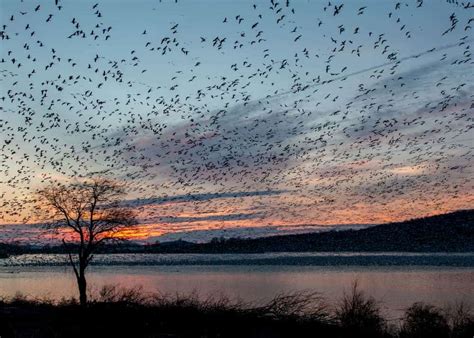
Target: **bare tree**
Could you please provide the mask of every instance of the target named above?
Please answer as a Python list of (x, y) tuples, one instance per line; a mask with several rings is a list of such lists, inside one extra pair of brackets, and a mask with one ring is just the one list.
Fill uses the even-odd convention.
[[(48, 224), (51, 228), (58, 229), (66, 228), (71, 230), (74, 238), (78, 244), (78, 256), (75, 261), (69, 252), (69, 261), (74, 271), (77, 281), (81, 305), (85, 305), (87, 301), (87, 284), (85, 272), (95, 253), (99, 247), (107, 241), (116, 238), (117, 233), (121, 228), (130, 226), (135, 223), (135, 216), (133, 211), (120, 205), (121, 198), (126, 193), (123, 186), (108, 179), (102, 178), (97, 178), (89, 181), (77, 183), (52, 185), (38, 192), (40, 199), (49, 212), (48, 219)], [(63, 242), (66, 246), (66, 241), (63, 237)]]

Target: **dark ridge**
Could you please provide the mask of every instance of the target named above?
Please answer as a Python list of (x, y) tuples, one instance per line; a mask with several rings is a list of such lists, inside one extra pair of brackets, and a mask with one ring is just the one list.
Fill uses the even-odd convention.
[(158, 244), (147, 247), (147, 251), (176, 253), (181, 252), (211, 253), (273, 252), (311, 252), (354, 251), (377, 252), (386, 251), (423, 252), (474, 252), (474, 209), (470, 209), (405, 221), (379, 225), (365, 229), (357, 230), (331, 231), (323, 233), (314, 233), (287, 235), (250, 239), (213, 239), (210, 243), (196, 244), (182, 241), (178, 242)]
[[(142, 245), (125, 241), (102, 247), (99, 253), (248, 253), (277, 252), (474, 252), (474, 209), (457, 211), (444, 214), (379, 225), (364, 229), (355, 230), (330, 231), (322, 233), (313, 233), (271, 236), (252, 239), (244, 238), (215, 238), (207, 243), (194, 243), (180, 240), (176, 241)], [(0, 257), (6, 257), (10, 254), (33, 253), (52, 253), (75, 252), (76, 248), (73, 244), (65, 248), (61, 246), (47, 246), (39, 248), (0, 243)]]

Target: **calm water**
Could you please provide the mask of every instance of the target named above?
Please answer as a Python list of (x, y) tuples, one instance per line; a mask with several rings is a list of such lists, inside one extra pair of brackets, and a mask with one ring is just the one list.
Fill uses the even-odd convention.
[[(416, 301), (423, 301), (442, 306), (458, 301), (464, 301), (474, 305), (474, 254), (408, 254), (398, 253), (364, 254), (351, 253), (299, 254), (280, 253), (276, 254), (235, 255), (144, 255), (138, 254), (98, 255), (95, 266), (91, 266), (89, 273), (89, 285), (94, 293), (103, 285), (116, 284), (125, 287), (141, 286), (145, 292), (180, 293), (196, 292), (203, 297), (222, 294), (234, 298), (255, 302), (265, 302), (280, 293), (296, 291), (317, 291), (322, 293), (329, 302), (334, 304), (356, 279), (362, 289), (382, 302), (382, 306), (389, 315), (396, 316), (405, 308)], [(12, 296), (19, 292), (32, 297), (47, 297), (57, 299), (76, 295), (75, 282), (71, 269), (67, 266), (64, 255), (24, 255), (0, 261), (0, 296)]]

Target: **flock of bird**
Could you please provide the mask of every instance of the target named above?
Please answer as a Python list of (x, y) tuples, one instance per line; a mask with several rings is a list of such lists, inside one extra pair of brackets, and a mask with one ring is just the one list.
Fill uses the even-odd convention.
[[(46, 184), (84, 177), (91, 172), (127, 182), (130, 203), (139, 210), (142, 224), (166, 223), (174, 231), (182, 229), (175, 223), (198, 224), (279, 224), (353, 222), (367, 223), (473, 206), (474, 62), (471, 49), (474, 21), (474, 3), (446, 0), (444, 20), (425, 27), (421, 18), (432, 13), (432, 2), (425, 1), (346, 3), (339, 1), (313, 2), (314, 11), (306, 12), (299, 2), (286, 0), (241, 2), (242, 12), (225, 12), (200, 10), (204, 17), (193, 17), (192, 2), (174, 1), (148, 1), (135, 6), (145, 19), (127, 22), (114, 17), (119, 11), (106, 4), (57, 0), (4, 6), (1, 25), (0, 96), (0, 223), (30, 222), (36, 202), (34, 190)], [(439, 31), (430, 48), (425, 48), (425, 32)], [(186, 196), (176, 202), (155, 199), (161, 196)], [(144, 17), (162, 15), (159, 28)], [(192, 197), (212, 192), (210, 199)]]

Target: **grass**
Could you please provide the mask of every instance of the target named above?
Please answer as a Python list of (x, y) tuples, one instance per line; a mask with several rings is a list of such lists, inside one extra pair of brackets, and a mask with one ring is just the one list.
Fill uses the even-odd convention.
[(381, 337), (406, 338), (416, 337), (447, 338), (472, 338), (474, 334), (474, 313), (463, 303), (444, 309), (417, 302), (407, 309), (404, 317), (398, 325), (390, 325), (384, 317), (376, 300), (364, 294), (355, 283), (350, 291), (344, 294), (338, 303), (330, 307), (318, 293), (299, 292), (279, 295), (266, 304), (252, 304), (220, 297), (199, 298), (197, 294), (181, 295), (146, 294), (140, 288), (122, 289), (115, 286), (106, 286), (94, 295), (86, 308), (81, 308), (75, 299), (64, 299), (57, 301), (45, 299), (30, 299), (20, 295), (0, 301), (0, 334), (1, 338), (14, 337), (72, 337), (200, 337), (204, 338), (219, 337), (279, 338), (288, 337), (327, 337), (342, 338), (351, 337), (377, 338)]

